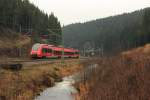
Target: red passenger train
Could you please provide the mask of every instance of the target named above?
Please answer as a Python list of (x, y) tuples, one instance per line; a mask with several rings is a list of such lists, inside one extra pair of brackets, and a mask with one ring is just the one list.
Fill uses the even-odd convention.
[(59, 47), (53, 45), (43, 44), (37, 44), (39, 43), (33, 45), (33, 46), (30, 54), (31, 58), (61, 58), (62, 56), (70, 58), (79, 58), (79, 50), (71, 48), (67, 48)]

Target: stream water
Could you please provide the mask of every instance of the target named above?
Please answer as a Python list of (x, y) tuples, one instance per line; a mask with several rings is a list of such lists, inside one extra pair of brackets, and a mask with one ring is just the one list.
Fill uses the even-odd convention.
[[(80, 72), (77, 73), (71, 76), (63, 78), (63, 81), (61, 82), (56, 83), (55, 86), (47, 89), (38, 96), (35, 100), (75, 100), (74, 96), (72, 95), (75, 93), (77, 93), (77, 90), (71, 85), (78, 81), (82, 81), (81, 80), (83, 76)], [(86, 74), (84, 73), (86, 76), (87, 78), (89, 74), (90, 75), (92, 74), (90, 74), (93, 68), (95, 69), (97, 66), (97, 64), (92, 64), (94, 65), (91, 65), (85, 68), (85, 72), (87, 72)]]
[(55, 83), (57, 84), (53, 87), (46, 89), (43, 93), (39, 94), (41, 95), (34, 100), (74, 100), (73, 96), (71, 95), (77, 92), (76, 90), (72, 85), (74, 82), (75, 84), (75, 78), (74, 80), (75, 76), (70, 76), (68, 77), (63, 78), (63, 81), (58, 83)]

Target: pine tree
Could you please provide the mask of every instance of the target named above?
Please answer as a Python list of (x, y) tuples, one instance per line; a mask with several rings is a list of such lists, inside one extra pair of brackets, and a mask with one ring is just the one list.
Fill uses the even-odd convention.
[[(21, 32), (25, 33), (28, 32), (33, 32), (33, 30), (36, 34), (36, 41), (38, 40), (38, 36), (40, 39), (40, 35), (46, 33), (49, 28), (53, 33), (61, 35), (61, 27), (60, 23), (57, 18), (58, 17), (55, 17), (53, 13), (50, 15), (47, 14), (42, 11), (37, 7), (35, 5), (30, 3), (29, 0), (0, 0), (0, 24), (2, 24), (11, 29), (18, 32), (20, 31), (20, 26), (21, 28)], [(47, 34), (49, 34), (48, 32)]]

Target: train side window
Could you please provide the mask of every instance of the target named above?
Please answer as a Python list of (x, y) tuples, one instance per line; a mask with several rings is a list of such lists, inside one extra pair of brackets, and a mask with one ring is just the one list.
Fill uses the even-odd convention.
[(62, 55), (62, 51), (54, 51), (54, 54), (61, 55)]
[(59, 51), (59, 54), (62, 55), (62, 51)]
[(52, 53), (52, 49), (47, 49), (47, 53)]
[(67, 52), (64, 52), (65, 55), (67, 55)]
[(58, 54), (61, 55), (62, 53), (62, 51), (58, 51)]
[(54, 51), (54, 54), (56, 54), (56, 51)]
[(79, 54), (79, 52), (75, 52), (75, 54)]
[(71, 52), (65, 52), (65, 55), (73, 55), (75, 53)]
[(55, 53), (57, 56), (58, 52), (59, 51), (54, 51), (54, 55)]

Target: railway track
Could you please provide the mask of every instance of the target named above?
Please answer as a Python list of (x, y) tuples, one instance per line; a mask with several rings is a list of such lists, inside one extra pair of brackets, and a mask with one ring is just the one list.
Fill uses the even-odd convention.
[[(63, 59), (65, 60), (59, 59), (43, 59), (29, 60), (9, 60), (5, 62), (0, 64), (0, 68), (8, 69), (19, 70), (23, 68), (21, 67), (30, 67), (39, 65), (43, 65), (57, 63), (67, 62), (71, 62), (76, 60), (78, 59), (76, 59), (70, 58), (72, 59), (68, 58)], [(77, 60), (84, 60), (85, 60), (89, 58), (82, 58), (82, 57)]]

